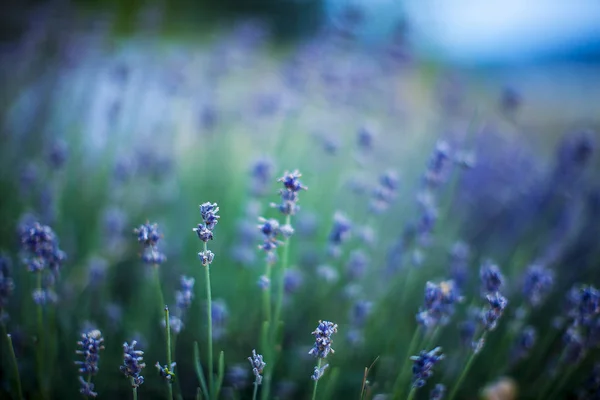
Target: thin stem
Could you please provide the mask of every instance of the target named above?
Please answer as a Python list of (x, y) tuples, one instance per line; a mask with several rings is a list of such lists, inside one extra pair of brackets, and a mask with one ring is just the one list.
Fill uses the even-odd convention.
[(23, 400), (23, 396), (22, 391), (21, 382), (17, 359), (14, 351), (14, 347), (12, 342), (12, 338), (10, 334), (7, 334), (5, 324), (0, 324), (2, 327), (3, 333), (7, 340), (7, 344), (9, 349), (11, 360), (13, 367), (14, 379), (16, 382), (16, 386), (19, 400)]
[(271, 285), (270, 284), (272, 265), (271, 263), (267, 261), (265, 269), (265, 276), (269, 284), (267, 288), (263, 289), (263, 310), (266, 321), (270, 323), (271, 319), (271, 308), (270, 289)]
[[(279, 282), (276, 303), (275, 307), (274, 324), (272, 324), (272, 339), (274, 340), (278, 325), (281, 314), (282, 307), (284, 294), (285, 272), (287, 268), (288, 264), (289, 256), (289, 236), (284, 241), (284, 245), (281, 266), (279, 278)], [(291, 215), (286, 215), (285, 225), (289, 225), (291, 221)]]
[[(165, 328), (166, 339), (167, 351), (167, 365), (170, 370), (172, 367), (172, 360), (171, 345), (170, 324), (169, 311), (168, 306), (164, 305)], [(170, 399), (173, 400), (173, 395), (172, 380), (167, 381), (169, 396)]]
[[(208, 330), (207, 334), (208, 348), (208, 379), (209, 391), (211, 398), (214, 397), (214, 393), (213, 370), (214, 367), (213, 362), (213, 348), (212, 325), (212, 299), (210, 277), (210, 264), (205, 266), (206, 287), (207, 305), (207, 320)], [(206, 255), (207, 249), (207, 242), (204, 242), (204, 251)]]
[(256, 400), (257, 396), (258, 389), (258, 385), (257, 382), (254, 382), (254, 387), (252, 400)]
[[(466, 365), (461, 374), (456, 384), (450, 394), (447, 400), (453, 400), (466, 376), (476, 357), (478, 353), (474, 352), (473, 352), (469, 358)], [(482, 335), (480, 340), (485, 340), (485, 337), (487, 333), (487, 331), (485, 331)]]
[(132, 377), (130, 377), (130, 381), (132, 386), (132, 394), (133, 400), (137, 400), (137, 387), (135, 385), (134, 378)]
[[(44, 340), (43, 312), (42, 304), (36, 302), (37, 308), (37, 317), (38, 345), (36, 353), (38, 372), (38, 376), (42, 398), (47, 398), (45, 390), (44, 373), (44, 355), (45, 351)], [(38, 271), (36, 274), (36, 286), (38, 291), (42, 291), (42, 272)]]
[(410, 356), (414, 353), (419, 342), (419, 338), (421, 334), (422, 327), (419, 325), (415, 331), (408, 347), (407, 352), (404, 357), (401, 371), (396, 380), (394, 387), (393, 393), (398, 395), (394, 395), (394, 398), (398, 398), (404, 393), (403, 384), (406, 379), (406, 373), (411, 369), (406, 367), (409, 366), (409, 360)]
[(413, 400), (416, 393), (416, 389), (417, 390), (415, 387), (412, 387), (407, 398), (407, 400)]
[[(312, 400), (315, 400), (316, 398), (317, 389), (318, 383), (319, 380), (317, 378), (314, 382), (313, 394), (312, 395)], [(321, 358), (318, 358), (317, 364), (317, 368), (321, 369)]]
[(551, 399), (555, 399), (556, 395), (560, 394), (560, 391), (566, 382), (571, 376), (572, 374), (576, 369), (578, 365), (579, 364), (573, 364), (568, 367), (566, 371), (562, 374), (562, 378), (561, 378), (556, 386), (555, 391), (554, 389), (547, 398)]
[[(271, 364), (265, 372), (263, 383), (263, 388), (261, 394), (261, 398), (264, 400), (268, 399), (270, 391), (270, 387), (273, 371), (275, 367), (277, 359), (275, 352), (278, 343), (277, 340), (277, 333), (279, 326), (283, 302), (285, 281), (285, 272), (287, 268), (289, 259), (289, 237), (284, 239), (282, 259), (281, 260), (281, 267), (279, 271), (279, 280), (277, 290), (277, 295), (275, 303), (274, 317), (269, 325), (269, 338), (268, 342), (272, 345), (265, 348), (268, 349), (268, 353), (272, 361)], [(286, 216), (285, 224), (289, 225), (291, 221), (291, 215)]]

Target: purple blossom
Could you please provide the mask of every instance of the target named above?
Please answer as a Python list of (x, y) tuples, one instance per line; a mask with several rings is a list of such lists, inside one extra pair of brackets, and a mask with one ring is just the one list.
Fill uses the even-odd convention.
[(486, 297), (489, 303), (489, 309), (483, 312), (482, 318), (482, 322), (485, 330), (490, 331), (495, 329), (497, 322), (502, 315), (504, 310), (508, 303), (507, 299), (498, 292), (494, 292), (493, 294), (488, 294)]
[(315, 343), (312, 349), (307, 353), (321, 359), (326, 358), (329, 353), (334, 353), (334, 350), (330, 347), (333, 341), (331, 337), (334, 333), (337, 333), (337, 329), (338, 325), (333, 323), (329, 321), (319, 321), (319, 324), (316, 329), (312, 333), (315, 338)]
[(543, 265), (533, 264), (526, 269), (523, 284), (523, 294), (529, 304), (533, 307), (540, 305), (541, 303), (552, 288), (554, 281), (554, 273)]
[(433, 368), (437, 363), (446, 357), (440, 352), (442, 351), (441, 347), (437, 347), (428, 352), (424, 350), (420, 352), (418, 356), (411, 356), (409, 359), (413, 361), (412, 374), (413, 372), (412, 383), (412, 388), (420, 388), (424, 386), (426, 382), (433, 374)]
[(487, 260), (482, 265), (480, 269), (480, 276), (484, 293), (493, 293), (498, 291), (502, 286), (504, 282), (504, 278), (500, 271), (499, 267), (491, 261)]

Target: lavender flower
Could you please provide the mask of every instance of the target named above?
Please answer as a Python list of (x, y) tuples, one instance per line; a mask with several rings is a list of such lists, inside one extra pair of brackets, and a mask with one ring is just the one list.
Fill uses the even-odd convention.
[(5, 255), (0, 255), (0, 324), (5, 320), (3, 318), (4, 314), (4, 310), (7, 306), (9, 297), (12, 295), (14, 288), (14, 282), (10, 275), (10, 261)]
[(580, 286), (582, 287), (572, 289), (569, 293), (570, 306), (568, 312), (569, 317), (571, 317), (576, 325), (589, 325), (593, 319), (597, 317), (600, 312), (600, 291), (592, 286)]
[(263, 360), (263, 356), (256, 353), (256, 350), (252, 350), (252, 357), (247, 357), (252, 367), (253, 374), (255, 375), (255, 384), (259, 386), (262, 382), (262, 375), (261, 375), (266, 364)]
[(267, 190), (273, 177), (274, 164), (272, 160), (268, 158), (262, 158), (257, 160), (252, 164), (251, 169), (252, 182), (251, 187), (251, 192), (255, 195), (263, 195)]
[(483, 264), (480, 269), (480, 276), (484, 293), (493, 293), (498, 291), (502, 287), (504, 280), (502, 275), (498, 266), (491, 261), (487, 260)]
[(24, 259), (29, 271), (34, 272), (39, 272), (47, 269), (57, 275), (61, 266), (66, 259), (66, 255), (58, 246), (58, 239), (53, 230), (48, 226), (42, 225), (37, 222), (24, 221), (19, 227), (22, 249), (25, 254)]
[(297, 291), (301, 286), (303, 282), (303, 274), (299, 270), (295, 269), (286, 269), (284, 273), (284, 288), (285, 292), (289, 294)]
[(470, 252), (468, 245), (462, 242), (456, 242), (452, 247), (450, 254), (450, 273), (455, 283), (458, 288), (463, 288), (467, 280), (468, 276), (468, 264)]
[(329, 284), (335, 284), (339, 279), (339, 275), (337, 270), (333, 267), (329, 265), (319, 265), (316, 270), (316, 274), (320, 279)]
[(133, 340), (129, 345), (126, 341), (123, 345), (124, 353), (124, 362), (122, 366), (120, 366), (120, 371), (128, 378), (130, 378), (133, 389), (144, 383), (144, 378), (141, 374), (142, 370), (146, 365), (143, 361), (143, 357), (144, 352), (140, 350), (136, 350), (135, 348), (137, 341)]
[(212, 307), (211, 312), (213, 327), (213, 337), (216, 341), (225, 335), (226, 329), (226, 325), (229, 317), (229, 313), (228, 308), (225, 302), (221, 299), (217, 299), (212, 301)]
[(80, 375), (78, 378), (81, 386), (80, 391), (80, 392), (83, 396), (95, 398), (99, 394), (96, 392), (94, 392), (94, 385), (92, 382), (88, 382)]
[(76, 343), (82, 348), (75, 353), (84, 357), (84, 361), (76, 361), (75, 364), (80, 366), (79, 371), (82, 374), (89, 374), (94, 375), (98, 372), (99, 352), (104, 349), (103, 344), (104, 340), (100, 331), (98, 330), (92, 330), (81, 335), (82, 340), (81, 340)]
[(150, 224), (148, 221), (146, 224), (142, 224), (139, 228), (134, 229), (134, 232), (137, 236), (138, 242), (142, 244), (143, 247), (142, 260), (145, 264), (157, 266), (165, 262), (166, 260), (166, 256), (158, 250), (158, 243), (162, 236), (160, 234), (158, 230), (158, 223)]
[(65, 163), (68, 157), (68, 147), (66, 142), (62, 140), (55, 140), (51, 145), (48, 150), (47, 158), (49, 164), (53, 169), (57, 170), (61, 168)]
[(263, 244), (259, 245), (259, 249), (265, 251), (266, 255), (266, 259), (268, 263), (273, 264), (275, 263), (277, 258), (275, 251), (278, 246), (283, 243), (277, 239), (281, 233), (280, 227), (278, 221), (274, 219), (265, 219), (261, 217), (259, 219), (260, 225), (258, 225), (259, 230), (261, 231), (264, 237)]
[(172, 382), (175, 376), (174, 371), (173, 373), (175, 366), (176, 368), (176, 363), (172, 361), (171, 365), (163, 365), (162, 367), (158, 361), (155, 365), (160, 376), (164, 379), (169, 383), (173, 383)]
[(248, 384), (248, 371), (246, 366), (241, 364), (235, 364), (227, 368), (225, 379), (228, 385), (232, 387), (233, 389), (238, 390), (245, 388)]
[(381, 177), (378, 185), (373, 192), (373, 196), (371, 200), (370, 207), (371, 211), (377, 214), (384, 212), (390, 205), (396, 196), (399, 179), (397, 175), (394, 171), (386, 171)]
[(281, 204), (276, 204), (272, 203), (271, 206), (279, 209), (282, 214), (287, 215), (295, 215), (299, 208), (297, 204), (299, 199), (298, 192), (307, 189), (300, 181), (301, 174), (297, 170), (290, 173), (286, 171), (283, 176), (277, 182), (283, 182), (284, 188), (279, 191), (281, 198)]
[(438, 284), (431, 282), (427, 282), (425, 289), (424, 305), (417, 315), (417, 321), (422, 325), (429, 328), (438, 325), (446, 325), (454, 312), (454, 305), (462, 300), (456, 289), (453, 281), (445, 281)]
[(317, 381), (323, 376), (325, 369), (329, 367), (329, 363), (324, 365), (320, 367), (316, 366), (315, 365), (313, 374), (311, 375), (311, 379), (315, 381)]
[(322, 359), (326, 358), (329, 353), (334, 353), (334, 351), (331, 347), (332, 341), (331, 334), (337, 333), (337, 329), (338, 325), (328, 321), (319, 321), (319, 325), (312, 333), (315, 337), (315, 343), (313, 347), (309, 352), (309, 354)]
[(351, 323), (355, 326), (359, 327), (364, 326), (372, 310), (373, 304), (371, 301), (363, 300), (357, 300), (353, 305), (350, 312), (350, 317)]
[(337, 257), (340, 252), (340, 248), (343, 243), (349, 239), (352, 226), (350, 221), (345, 215), (338, 211), (334, 215), (333, 226), (329, 236), (329, 240), (332, 254)]
[(426, 382), (433, 374), (432, 369), (437, 363), (446, 357), (440, 352), (442, 351), (441, 347), (437, 347), (428, 352), (422, 350), (418, 356), (412, 356), (409, 358), (413, 361), (412, 374), (413, 372), (412, 385), (413, 388), (420, 388), (424, 386)]
[(552, 271), (542, 265), (535, 264), (532, 265), (526, 270), (523, 284), (523, 293), (528, 303), (533, 307), (539, 306), (553, 286), (554, 276)]
[(520, 332), (516, 339), (511, 352), (511, 356), (513, 363), (526, 357), (535, 344), (537, 336), (536, 329), (530, 326), (527, 326)]
[(357, 280), (363, 277), (366, 271), (368, 264), (370, 260), (365, 252), (359, 249), (360, 250), (353, 250), (350, 254), (346, 266), (348, 278), (350, 280)]
[(363, 126), (358, 130), (357, 139), (359, 148), (364, 151), (370, 151), (373, 147), (373, 143), (375, 136), (374, 132), (371, 128), (367, 126)]
[(432, 400), (443, 400), (444, 397), (446, 392), (446, 388), (445, 385), (441, 384), (437, 384), (434, 388), (430, 393), (430, 395), (429, 399)]
[(450, 159), (450, 146), (444, 141), (437, 141), (433, 154), (431, 156), (427, 170), (424, 179), (427, 186), (434, 188), (440, 185), (444, 180), (446, 176)]
[(185, 311), (190, 307), (194, 296), (193, 289), (195, 283), (195, 279), (193, 277), (181, 276), (180, 281), (180, 290), (175, 293), (176, 299), (176, 306), (178, 310), (183, 313)]
[(483, 313), (482, 318), (482, 322), (486, 331), (491, 331), (495, 329), (498, 320), (501, 316), (508, 303), (507, 299), (498, 292), (494, 292), (496, 293), (486, 295), (486, 297), (489, 303), (489, 309)]
[(213, 231), (217, 223), (220, 216), (215, 214), (220, 210), (216, 203), (212, 204), (209, 201), (200, 205), (200, 211), (203, 222), (192, 230), (196, 233), (201, 241), (206, 242), (213, 239)]
[(475, 321), (470, 319), (460, 323), (458, 327), (459, 331), (460, 340), (463, 345), (467, 347), (473, 347), (473, 341), (475, 333), (477, 326)]

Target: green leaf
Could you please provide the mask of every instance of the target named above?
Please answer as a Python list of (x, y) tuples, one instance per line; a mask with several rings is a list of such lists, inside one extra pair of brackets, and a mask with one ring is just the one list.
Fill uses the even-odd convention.
[(198, 343), (197, 341), (194, 341), (194, 363), (196, 374), (200, 383), (202, 391), (204, 398), (209, 399), (208, 391), (205, 379), (204, 374), (200, 360), (200, 355)]

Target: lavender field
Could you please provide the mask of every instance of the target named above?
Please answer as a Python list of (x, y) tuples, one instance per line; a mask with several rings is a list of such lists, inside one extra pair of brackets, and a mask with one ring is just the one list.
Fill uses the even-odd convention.
[(418, 399), (600, 399), (600, 71), (596, 64), (576, 62), (508, 68), (463, 68), (429, 60), (411, 47), (407, 26), (401, 24), (383, 41), (365, 46), (354, 34), (363, 21), (357, 10), (343, 10), (330, 25), (299, 39), (283, 41), (258, 19), (211, 26), (200, 33), (161, 28), (162, 9), (145, 9), (129, 32), (120, 32), (118, 16), (109, 12), (84, 13), (70, 8), (41, 7), (25, 14), (23, 31), (0, 46), (0, 327), (0, 398), (5, 399), (310, 399), (409, 400)]

